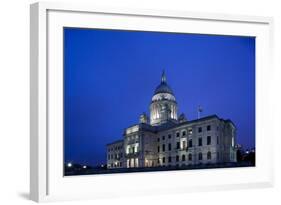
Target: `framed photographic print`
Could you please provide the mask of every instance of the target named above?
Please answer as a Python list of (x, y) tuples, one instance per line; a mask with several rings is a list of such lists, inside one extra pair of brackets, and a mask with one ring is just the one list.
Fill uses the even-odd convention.
[[(157, 193), (169, 193), (218, 189), (258, 187), (272, 186), (273, 180), (272, 146), (273, 142), (273, 135), (270, 130), (270, 114), (266, 110), (269, 104), (270, 79), (272, 75), (271, 57), (272, 35), (272, 19), (268, 17), (260, 17), (197, 13), (178, 11), (163, 11), (113, 8), (97, 8), (91, 5), (46, 3), (31, 4), (31, 195), (31, 199), (37, 201), (61, 200), (108, 197)], [(118, 189), (111, 184), (118, 184)]]

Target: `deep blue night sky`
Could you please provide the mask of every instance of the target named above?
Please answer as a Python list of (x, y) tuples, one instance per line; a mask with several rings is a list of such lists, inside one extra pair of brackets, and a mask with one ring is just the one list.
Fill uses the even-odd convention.
[(197, 118), (197, 108), (199, 104), (203, 107), (202, 116), (216, 114), (223, 119), (231, 119), (237, 127), (237, 141), (246, 148), (251, 148), (255, 146), (255, 37), (226, 36), (151, 32), (65, 28), (64, 33), (64, 99), (65, 161), (86, 164), (95, 165), (106, 162), (106, 144), (122, 138), (123, 129), (138, 122), (139, 116), (144, 111), (149, 113), (149, 105), (155, 88), (160, 82), (161, 72), (165, 69), (168, 83), (173, 90), (179, 107), (179, 113), (184, 112), (189, 120)]

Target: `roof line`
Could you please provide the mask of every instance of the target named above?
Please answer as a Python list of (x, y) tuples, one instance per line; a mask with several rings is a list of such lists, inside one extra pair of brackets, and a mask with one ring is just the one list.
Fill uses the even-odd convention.
[(110, 145), (114, 144), (125, 141), (122, 139), (119, 140), (116, 140), (110, 143), (106, 144), (107, 146)]

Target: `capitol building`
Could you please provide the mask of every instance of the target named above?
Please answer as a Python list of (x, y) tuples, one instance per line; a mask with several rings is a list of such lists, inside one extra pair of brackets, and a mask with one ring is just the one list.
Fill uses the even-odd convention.
[(124, 130), (123, 139), (107, 144), (107, 169), (125, 168), (146, 167), (158, 167), (169, 166), (182, 167), (190, 165), (209, 164), (216, 164), (232, 162), (236, 162), (236, 128), (233, 122), (228, 119), (223, 119), (215, 115), (208, 116), (192, 120), (187, 120), (184, 114), (178, 115), (178, 105), (174, 93), (168, 84), (164, 71), (160, 83), (155, 90), (150, 105), (150, 115), (148, 116), (144, 113), (140, 115), (138, 124), (132, 125)]

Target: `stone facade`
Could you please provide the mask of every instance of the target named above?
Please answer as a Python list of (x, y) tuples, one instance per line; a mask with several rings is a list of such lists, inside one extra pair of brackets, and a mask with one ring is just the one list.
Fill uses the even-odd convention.
[(155, 90), (150, 107), (150, 122), (145, 113), (140, 116), (139, 123), (124, 130), (124, 139), (111, 143), (107, 145), (107, 168), (114, 168), (148, 167), (167, 166), (179, 166), (217, 163), (236, 162), (236, 129), (234, 124), (229, 120), (222, 119), (215, 115), (209, 116), (194, 120), (188, 121), (183, 114), (177, 116), (178, 109), (176, 100), (172, 91), (167, 83), (165, 74), (163, 72), (160, 85)]
[(116, 141), (107, 145), (107, 167), (110, 168), (119, 168), (124, 167), (124, 149), (123, 140), (119, 140), (117, 141)]

